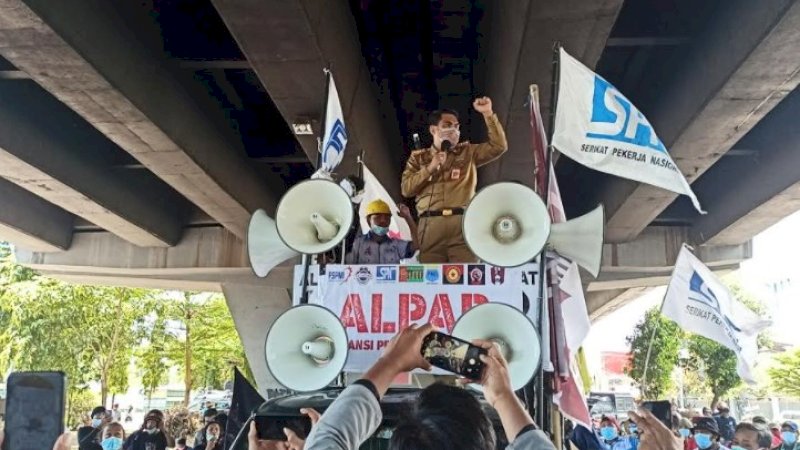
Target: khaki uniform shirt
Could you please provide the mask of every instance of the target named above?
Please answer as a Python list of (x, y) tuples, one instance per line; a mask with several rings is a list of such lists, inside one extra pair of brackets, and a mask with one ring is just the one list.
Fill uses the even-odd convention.
[(409, 158), (402, 176), (401, 189), (404, 197), (416, 197), (417, 212), (436, 211), (447, 208), (464, 208), (475, 194), (477, 179), (477, 168), (490, 162), (502, 155), (507, 149), (507, 143), (504, 131), (496, 115), (484, 118), (488, 131), (488, 142), (479, 144), (472, 144), (468, 142), (459, 143), (452, 151), (448, 152), (446, 161), (433, 174), (426, 169), (437, 152), (433, 147), (412, 152)]

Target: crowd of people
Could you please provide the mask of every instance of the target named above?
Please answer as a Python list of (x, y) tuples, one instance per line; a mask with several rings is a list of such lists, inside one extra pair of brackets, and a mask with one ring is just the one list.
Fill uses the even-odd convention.
[[(187, 450), (187, 436), (174, 436), (167, 432), (164, 413), (157, 408), (146, 412), (142, 425), (128, 436), (113, 409), (109, 410), (102, 406), (98, 406), (91, 411), (91, 420), (89, 424), (79, 428), (77, 434), (79, 450), (165, 450), (169, 447), (183, 450)], [(192, 450), (223, 450), (224, 432), (227, 421), (227, 415), (219, 412), (213, 408), (206, 408), (202, 415), (203, 422), (202, 427), (193, 437), (193, 443)]]
[[(726, 405), (720, 404), (715, 412), (706, 407), (699, 414), (689, 411), (684, 414), (673, 413), (670, 430), (672, 434), (680, 443), (679, 450), (800, 450), (798, 424), (792, 421), (786, 421), (781, 424), (768, 422), (763, 416), (754, 416), (751, 421), (736, 422)], [(640, 448), (642, 434), (635, 420), (629, 419), (619, 424), (613, 416), (604, 416), (600, 419), (598, 428), (592, 431), (580, 427), (572, 430), (568, 438), (579, 450), (636, 450)]]

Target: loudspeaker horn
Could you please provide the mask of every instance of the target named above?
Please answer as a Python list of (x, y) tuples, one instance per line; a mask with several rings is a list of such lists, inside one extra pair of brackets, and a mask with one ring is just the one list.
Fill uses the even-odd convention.
[(279, 236), (277, 230), (276, 222), (266, 214), (265, 210), (259, 209), (254, 212), (249, 222), (246, 239), (247, 248), (250, 264), (255, 274), (261, 278), (266, 277), (271, 269), (282, 262), (297, 255), (297, 253), (285, 245)]
[(332, 181), (321, 179), (302, 181), (290, 189), (280, 200), (276, 213), (277, 230), (280, 237), (288, 247), (300, 253), (309, 254), (324, 253), (339, 244), (346, 236), (353, 220), (353, 210), (349, 196), (341, 187)]
[(594, 277), (598, 276), (602, 260), (604, 229), (604, 209), (602, 204), (592, 211), (580, 217), (561, 223), (552, 224), (550, 236), (548, 240), (549, 246), (559, 254), (571, 259), (591, 273)]
[(476, 339), (490, 340), (498, 344), (503, 355), (508, 362), (508, 369), (511, 381), (512, 389), (517, 390), (522, 389), (532, 378), (536, 373), (539, 367), (541, 358), (541, 350), (539, 334), (530, 319), (517, 309), (509, 305), (500, 303), (485, 303), (471, 309), (459, 318), (453, 330), (453, 336), (469, 341)]
[(543, 250), (550, 232), (550, 221), (545, 205), (534, 191), (521, 184), (513, 182), (499, 182), (484, 188), (472, 199), (465, 212), (463, 220), (463, 233), (466, 243), (473, 253), (482, 260), (494, 266), (509, 267), (516, 267), (529, 261)]
[(273, 377), (281, 384), (289, 389), (300, 392), (316, 391), (325, 387), (335, 380), (344, 367), (348, 353), (348, 343), (346, 331), (338, 317), (329, 310), (317, 305), (306, 304), (291, 308), (279, 316), (271, 326), (266, 338), (265, 353), (268, 367)]

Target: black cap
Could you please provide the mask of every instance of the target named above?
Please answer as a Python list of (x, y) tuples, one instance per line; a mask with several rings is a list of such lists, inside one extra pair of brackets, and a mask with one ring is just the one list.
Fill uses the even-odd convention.
[(105, 407), (101, 406), (97, 406), (92, 410), (91, 415), (90, 417), (93, 418), (97, 415), (100, 414), (105, 414), (107, 410), (106, 409)]
[(698, 431), (705, 431), (710, 432), (717, 436), (720, 436), (718, 424), (714, 418), (704, 417), (696, 417), (692, 419), (694, 423), (693, 433), (696, 433)]

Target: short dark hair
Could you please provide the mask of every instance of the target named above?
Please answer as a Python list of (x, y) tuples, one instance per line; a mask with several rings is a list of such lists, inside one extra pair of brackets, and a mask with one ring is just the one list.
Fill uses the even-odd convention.
[(218, 410), (215, 408), (208, 408), (203, 414), (203, 416), (204, 418), (209, 417), (216, 417), (218, 414)]
[(767, 427), (757, 424), (750, 423), (746, 422), (741, 422), (736, 426), (735, 431), (738, 432), (743, 430), (746, 431), (752, 431), (757, 433), (757, 443), (760, 448), (771, 448), (772, 439), (772, 435), (770, 431)]
[(432, 126), (438, 125), (442, 118), (443, 114), (449, 114), (454, 115), (458, 120), (459, 114), (455, 110), (444, 108), (446, 109), (441, 109), (433, 111), (429, 116), (428, 120), (428, 124)]
[(90, 418), (94, 418), (96, 415), (101, 414), (105, 414), (107, 411), (105, 407), (103, 406), (96, 406), (98, 407), (93, 408), (91, 412)]
[(389, 450), (406, 450), (410, 449), (427, 450), (441, 449), (446, 450), (491, 450), (495, 448), (496, 438), (490, 419), (484, 412), (478, 399), (472, 394), (464, 389), (438, 383), (430, 386), (422, 391), (412, 412), (400, 420), (393, 433), (389, 446)]

